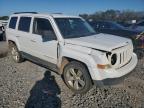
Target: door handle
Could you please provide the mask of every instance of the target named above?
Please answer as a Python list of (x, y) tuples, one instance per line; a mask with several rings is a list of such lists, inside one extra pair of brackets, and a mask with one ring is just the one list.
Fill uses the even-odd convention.
[(37, 42), (35, 40), (31, 40), (31, 42)]

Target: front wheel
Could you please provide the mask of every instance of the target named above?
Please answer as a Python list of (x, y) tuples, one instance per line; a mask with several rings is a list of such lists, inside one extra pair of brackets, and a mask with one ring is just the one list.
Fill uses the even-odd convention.
[(92, 83), (91, 78), (88, 72), (88, 69), (81, 63), (74, 61), (72, 62), (71, 62), (65, 66), (63, 76), (64, 76), (64, 80), (66, 84), (73, 92), (81, 94), (85, 93), (90, 90), (91, 86), (92, 88)]

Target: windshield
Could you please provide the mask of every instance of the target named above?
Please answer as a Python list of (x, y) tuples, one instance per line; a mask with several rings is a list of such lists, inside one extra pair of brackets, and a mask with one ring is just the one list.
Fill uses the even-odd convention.
[(64, 38), (76, 38), (80, 37), (89, 36), (96, 34), (96, 33), (88, 23), (80, 18), (55, 18), (55, 20), (57, 24), (60, 31)]

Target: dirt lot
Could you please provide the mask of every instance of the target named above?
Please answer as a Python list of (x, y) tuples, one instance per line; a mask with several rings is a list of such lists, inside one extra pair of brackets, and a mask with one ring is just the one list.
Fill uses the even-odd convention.
[(11, 60), (10, 56), (0, 58), (0, 108), (55, 108), (61, 108), (59, 107), (66, 108), (99, 108), (108, 107), (129, 108), (144, 108), (144, 59), (140, 60), (137, 66), (127, 78), (122, 82), (116, 86), (112, 87), (99, 88), (95, 86), (86, 94), (84, 95), (76, 95), (71, 92), (65, 85), (62, 80), (61, 77), (53, 72), (51, 72), (46, 69), (36, 65), (28, 61), (19, 64), (15, 63)]

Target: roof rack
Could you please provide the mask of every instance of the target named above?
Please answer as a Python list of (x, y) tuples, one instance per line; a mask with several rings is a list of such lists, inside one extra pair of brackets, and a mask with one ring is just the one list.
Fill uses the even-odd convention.
[(13, 14), (28, 14), (26, 13), (35, 14), (39, 14), (36, 12), (16, 12)]

